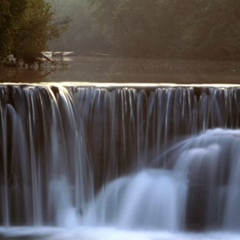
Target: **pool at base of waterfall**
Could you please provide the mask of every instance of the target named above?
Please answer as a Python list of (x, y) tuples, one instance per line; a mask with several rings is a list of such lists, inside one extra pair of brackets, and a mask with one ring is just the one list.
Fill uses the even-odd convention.
[(123, 230), (114, 228), (102, 227), (90, 227), (68, 228), (37, 227), (12, 227), (8, 228), (0, 227), (0, 240), (9, 240), (7, 239), (16, 240), (227, 240), (240, 240), (240, 233), (236, 232), (217, 231), (211, 232), (203, 232), (199, 233), (193, 232), (176, 232), (154, 231), (132, 230)]

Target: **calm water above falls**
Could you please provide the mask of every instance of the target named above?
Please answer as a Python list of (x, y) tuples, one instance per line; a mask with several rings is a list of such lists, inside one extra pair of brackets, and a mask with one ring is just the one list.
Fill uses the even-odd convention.
[[(102, 239), (95, 234), (89, 235), (87, 229), (97, 226), (99, 231), (108, 239), (124, 235), (124, 240), (131, 236), (137, 239), (174, 239), (176, 235), (182, 239), (191, 239), (190, 231), (195, 230), (203, 232), (193, 238), (200, 239), (207, 237), (214, 240), (221, 236), (226, 236), (237, 239), (240, 228), (240, 190), (240, 175), (239, 146), (240, 142), (239, 115), (240, 90), (236, 88), (222, 88), (164, 87), (153, 89), (119, 88), (112, 89), (102, 88), (93, 88), (74, 86), (70, 87), (46, 85), (33, 85), (9, 86), (5, 85), (0, 87), (0, 113), (1, 169), (0, 179), (1, 189), (0, 214), (1, 232), (8, 234), (26, 234), (23, 227), (31, 226), (33, 236), (39, 232), (44, 235), (48, 233), (44, 226), (58, 227), (49, 231), (57, 237), (59, 228), (71, 228), (77, 239), (89, 238)], [(220, 231), (225, 231), (220, 233), (203, 233), (207, 231)], [(162, 230), (161, 235), (153, 235)], [(17, 226), (23, 226), (19, 229), (13, 229)], [(66, 239), (72, 238), (66, 235)]]

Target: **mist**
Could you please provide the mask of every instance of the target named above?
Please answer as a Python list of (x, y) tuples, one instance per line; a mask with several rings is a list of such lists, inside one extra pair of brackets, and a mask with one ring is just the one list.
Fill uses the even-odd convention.
[(201, 1), (197, 0), (148, 0), (131, 0), (127, 1), (121, 0), (117, 1), (107, 0), (49, 0), (56, 14), (55, 23), (60, 23), (63, 21), (68, 21), (68, 28), (58, 40), (50, 43), (50, 50), (57, 51), (73, 51), (80, 55), (85, 54), (109, 54), (118, 56), (172, 58), (197, 59), (224, 60), (236, 60), (240, 58), (240, 33), (238, 30), (240, 5), (237, 1), (231, 0), (205, 0)]
[(71, 0), (67, 1), (63, 0), (49, 0), (49, 4), (50, 3), (55, 13), (55, 18), (56, 24), (62, 24), (67, 22), (68, 26), (66, 31), (64, 31), (60, 38), (55, 41), (51, 41), (49, 44), (49, 49), (53, 51), (73, 51), (78, 54), (83, 55), (92, 53), (103, 52), (109, 52), (109, 47), (107, 43), (106, 44), (106, 39), (101, 32), (100, 29), (94, 21), (90, 7), (87, 0)]

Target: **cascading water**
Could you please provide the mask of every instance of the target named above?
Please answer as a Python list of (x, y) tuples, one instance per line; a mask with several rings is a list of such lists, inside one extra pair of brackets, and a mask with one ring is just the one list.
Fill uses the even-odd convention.
[(34, 226), (79, 227), (84, 226), (113, 227), (121, 229), (184, 232), (188, 230), (207, 231), (211, 230), (240, 231), (240, 158), (240, 130), (233, 130), (239, 128), (240, 122), (240, 88), (228, 88), (160, 87), (155, 89), (119, 88), (112, 89), (91, 87), (52, 85), (0, 85), (0, 191), (1, 195), (0, 206), (0, 223), (4, 229), (16, 226)]

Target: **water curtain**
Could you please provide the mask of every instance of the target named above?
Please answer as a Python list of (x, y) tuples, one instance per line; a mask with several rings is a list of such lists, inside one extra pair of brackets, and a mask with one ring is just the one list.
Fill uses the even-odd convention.
[(45, 225), (64, 226), (95, 225), (111, 225), (123, 228), (138, 228), (175, 230), (220, 228), (225, 229), (240, 229), (240, 218), (238, 213), (240, 198), (239, 184), (240, 166), (239, 154), (240, 134), (238, 130), (240, 123), (240, 88), (228, 88), (165, 87), (153, 88), (105, 88), (73, 86), (65, 87), (61, 85), (56, 86), (50, 85), (4, 85), (0, 87), (0, 190), (1, 194), (0, 207), (0, 224), (6, 226), (41, 226)]

